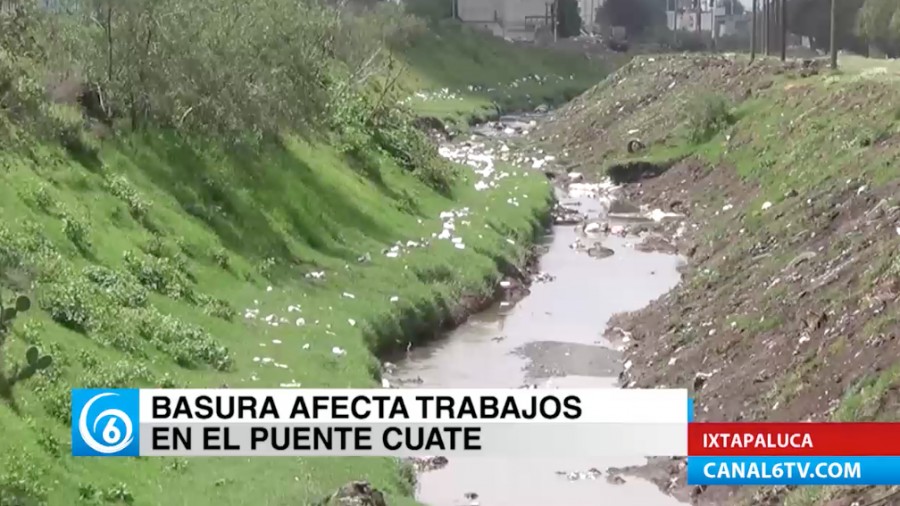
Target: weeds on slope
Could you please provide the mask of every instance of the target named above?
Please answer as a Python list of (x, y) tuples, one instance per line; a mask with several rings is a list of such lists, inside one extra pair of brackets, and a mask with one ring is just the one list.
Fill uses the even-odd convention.
[(372, 148), (385, 150), (427, 183), (447, 192), (454, 176), (448, 165), (421, 147), (429, 144), (423, 133), (411, 127), (411, 114), (394, 106), (398, 75), (402, 70), (388, 45), (422, 29), (417, 21), (392, 4), (380, 4), (359, 14), (318, 0), (261, 2), (188, 0), (142, 1), (134, 2), (70, 3), (63, 9), (39, 9), (34, 2), (19, 2), (11, 14), (0, 19), (0, 101), (10, 122), (60, 142), (72, 152), (95, 164), (99, 149), (96, 134), (160, 129), (245, 149), (256, 149), (278, 142), (283, 132), (299, 132), (312, 137), (331, 130), (355, 157)]
[(694, 144), (701, 144), (708, 141), (737, 120), (731, 110), (731, 104), (724, 96), (712, 94), (704, 94), (693, 97), (686, 105), (686, 128), (688, 141)]
[[(381, 177), (379, 184), (338, 149), (292, 137), (254, 157), (203, 142), (149, 133), (103, 146), (96, 169), (88, 170), (62, 149), (30, 139), (27, 151), (0, 151), (0, 208), (7, 219), (0, 229), (0, 262), (6, 275), (2, 283), (34, 296), (34, 308), (18, 323), (5, 348), (7, 362), (22, 359), (30, 345), (53, 357), (53, 365), (19, 386), (21, 417), (0, 406), (0, 422), (7, 437), (0, 439), (0, 484), (22, 503), (67, 504), (82, 496), (102, 501), (108, 491), (126, 491), (136, 505), (153, 503), (163, 485), (195, 504), (245, 504), (266, 494), (270, 504), (292, 504), (325, 494), (350, 479), (367, 478), (403, 504), (397, 466), (387, 459), (241, 460), (192, 461), (187, 468), (152, 459), (117, 460), (113, 463), (67, 457), (71, 387), (199, 387), (220, 385), (255, 387), (369, 387), (379, 368), (370, 351), (402, 347), (441, 324), (462, 294), (479, 296), (490, 293), (499, 261), (515, 262), (523, 253), (538, 214), (546, 208), (547, 188), (543, 175), (513, 172), (491, 191), (475, 191), (475, 176), (464, 171), (454, 183), (451, 200), (418, 181), (384, 152), (368, 150), (368, 161)], [(456, 223), (466, 249), (433, 237), (442, 230), (441, 213), (466, 208), (470, 211)], [(66, 231), (64, 216), (86, 216), (90, 248), (79, 248)], [(30, 455), (30, 469), (13, 465), (24, 454)]]

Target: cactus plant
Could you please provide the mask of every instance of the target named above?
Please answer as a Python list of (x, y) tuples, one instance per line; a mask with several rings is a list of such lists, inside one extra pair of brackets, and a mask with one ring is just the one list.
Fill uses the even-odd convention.
[(37, 347), (33, 346), (29, 347), (26, 352), (24, 365), (16, 365), (8, 375), (4, 367), (2, 347), (12, 327), (13, 322), (18, 315), (28, 311), (31, 307), (31, 301), (27, 296), (21, 295), (15, 299), (13, 304), (9, 306), (4, 305), (0, 296), (0, 395), (13, 409), (17, 410), (13, 395), (13, 388), (16, 383), (33, 377), (35, 373), (51, 366), (53, 361), (50, 355), (41, 355)]
[(48, 368), (52, 363), (52, 357), (48, 355), (41, 356), (37, 347), (31, 345), (26, 352), (26, 361), (25, 365), (16, 368), (13, 373), (7, 379), (8, 385), (13, 386), (16, 382), (30, 378), (38, 371)]

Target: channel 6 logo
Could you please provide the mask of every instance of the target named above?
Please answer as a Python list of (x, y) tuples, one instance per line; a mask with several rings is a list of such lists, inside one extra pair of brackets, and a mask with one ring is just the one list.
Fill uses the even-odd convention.
[(139, 389), (72, 389), (72, 456), (139, 456), (138, 426), (139, 422)]

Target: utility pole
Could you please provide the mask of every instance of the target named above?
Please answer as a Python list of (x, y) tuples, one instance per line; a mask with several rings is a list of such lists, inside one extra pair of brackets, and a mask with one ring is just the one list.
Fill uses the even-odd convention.
[(779, 38), (780, 32), (780, 0), (772, 0), (772, 14), (773, 18), (772, 41), (771, 45), (773, 54), (775, 53), (780, 44)]
[(756, 55), (758, 34), (757, 18), (758, 4), (758, 0), (752, 0), (752, 11), (751, 46), (751, 62), (755, 60)]
[(718, 40), (718, 30), (717, 19), (716, 14), (717, 4), (716, 0), (710, 0), (711, 4), (711, 9), (710, 13), (711, 21), (711, 28), (713, 44), (713, 50), (716, 51), (718, 50), (717, 44)]
[(590, 34), (593, 38), (594, 34), (594, 26), (596, 17), (594, 4), (594, 0), (591, 0), (590, 3), (590, 15), (589, 13), (590, 19)]
[(784, 62), (786, 61), (786, 53), (788, 33), (788, 19), (787, 0), (780, 0), (781, 4), (781, 61)]
[(696, 32), (698, 35), (701, 34), (702, 28), (702, 0), (696, 0)]
[(830, 33), (830, 42), (831, 64), (832, 70), (837, 70), (838, 66), (837, 59), (836, 26), (836, 4), (837, 0), (831, 0)]
[(677, 45), (678, 33), (678, 26), (679, 8), (679, 4), (680, 0), (673, 0), (673, 40)]
[(778, 45), (779, 23), (779, 15), (778, 0), (771, 0), (771, 14), (772, 18), (771, 27), (771, 39), (770, 46), (771, 54), (773, 57), (776, 53)]
[(762, 13), (763, 17), (762, 36), (763, 49), (766, 55), (770, 54), (769, 53), (769, 46), (768, 48), (769, 40), (769, 0), (761, 0), (763, 4), (763, 8)]
[(768, 0), (768, 16), (769, 18), (767, 26), (767, 56), (773, 56), (775, 49), (775, 39), (774, 35), (776, 32), (776, 17), (775, 0)]
[(552, 8), (553, 26), (553, 38), (554, 42), (558, 42), (558, 33), (559, 17), (558, 0), (553, 0)]

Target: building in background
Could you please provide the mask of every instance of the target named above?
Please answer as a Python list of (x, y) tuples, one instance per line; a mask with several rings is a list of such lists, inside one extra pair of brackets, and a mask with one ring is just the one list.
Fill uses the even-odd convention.
[[(701, 10), (699, 18), (700, 26), (700, 31), (708, 34), (712, 32), (713, 19), (715, 18), (717, 29), (716, 36), (720, 37), (739, 34), (749, 30), (750, 14), (743, 12), (738, 0), (718, 0), (714, 11), (710, 0), (701, 0)], [(695, 0), (667, 0), (667, 25), (670, 30), (678, 29), (692, 32), (697, 30), (698, 16)]]
[(600, 33), (600, 29), (597, 23), (597, 12), (602, 6), (605, 0), (578, 0), (579, 12), (582, 22), (582, 28), (584, 33), (595, 34)]
[(457, 16), (464, 23), (491, 31), (494, 35), (514, 40), (533, 41), (536, 37), (537, 32), (549, 24), (549, 18), (552, 2), (547, 0), (457, 0)]

